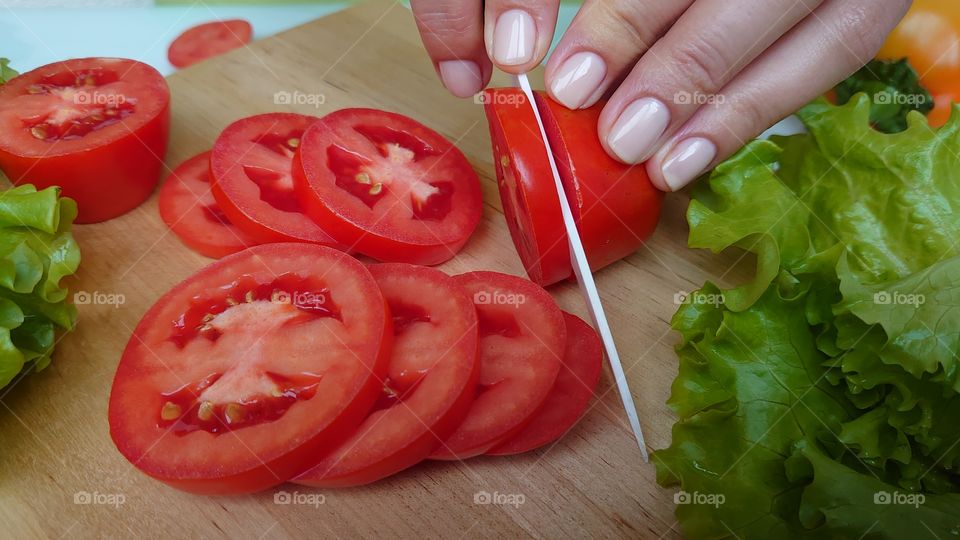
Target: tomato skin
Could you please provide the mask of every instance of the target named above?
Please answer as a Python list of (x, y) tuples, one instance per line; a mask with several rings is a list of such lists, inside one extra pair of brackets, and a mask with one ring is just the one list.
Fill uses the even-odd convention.
[(644, 165), (625, 165), (611, 158), (602, 147), (596, 130), (605, 100), (583, 110), (570, 110), (549, 98), (545, 93), (537, 92), (535, 97), (565, 190), (591, 269), (599, 270), (637, 251), (646, 239), (652, 235), (658, 223), (664, 193), (651, 184)]
[[(482, 197), (478, 176), (460, 150), (444, 137), (419, 122), (400, 114), (373, 109), (355, 108), (339, 110), (325, 116), (304, 134), (303, 141), (294, 158), (293, 171), (296, 190), (307, 214), (341, 244), (383, 262), (435, 265), (447, 261), (463, 248), (478, 225), (482, 216)], [(420, 146), (425, 151), (410, 162), (394, 165), (402, 173), (394, 176), (415, 176), (424, 183), (439, 180), (453, 185), (450, 208), (440, 220), (420, 220), (404, 217), (409, 197), (389, 194), (386, 202), (361, 202), (362, 197), (349, 193), (342, 185), (329, 149), (336, 146), (358, 161), (366, 161), (376, 165), (390, 162), (393, 157), (378, 155), (391, 141), (380, 144), (362, 138), (360, 128), (382, 131), (390, 130)], [(368, 181), (381, 180), (376, 174), (370, 173)], [(392, 189), (388, 181), (383, 183), (385, 193)], [(388, 203), (396, 212), (380, 209)]]
[[(393, 333), (389, 310), (371, 275), (361, 263), (339, 251), (310, 243), (260, 245), (217, 261), (171, 289), (151, 308), (137, 326), (120, 360), (110, 396), (109, 419), (111, 437), (120, 452), (144, 473), (182, 490), (200, 494), (239, 494), (259, 491), (283, 483), (309, 467), (318, 456), (336, 447), (367, 414), (379, 395), (389, 360)], [(172, 389), (154, 385), (161, 380), (175, 386), (207, 370), (195, 361), (220, 362), (202, 357), (177, 357), (166, 341), (176, 314), (182, 312), (184, 299), (198, 299), (205, 294), (217, 294), (241, 272), (251, 272), (267, 278), (286, 271), (306, 271), (319, 266), (336, 281), (331, 286), (346, 287), (344, 294), (357, 290), (365, 291), (350, 304), (340, 300), (352, 328), (362, 324), (371, 334), (361, 339), (351, 356), (363, 355), (347, 380), (335, 370), (322, 376), (350, 384), (343, 391), (343, 401), (325, 402), (320, 389), (315, 396), (292, 406), (280, 419), (219, 436), (198, 430), (181, 436), (156, 424), (154, 408), (164, 400), (162, 392)], [(300, 350), (297, 356), (286, 356), (287, 363), (304, 355)], [(324, 410), (322, 419), (313, 413)], [(355, 319), (366, 314), (370, 319)], [(341, 388), (328, 385), (327, 390)]]
[[(433, 268), (397, 263), (373, 264), (370, 269), (390, 305), (426, 307), (422, 314), (431, 319), (418, 329), (405, 324), (395, 325), (395, 330), (402, 328), (395, 338), (387, 384), (403, 393), (402, 403), (392, 402), (385, 408), (377, 408), (338, 449), (323, 457), (315, 467), (294, 479), (296, 483), (317, 487), (345, 487), (367, 484), (394, 474), (423, 460), (461, 424), (474, 400), (480, 370), (476, 311), (471, 300), (452, 278)], [(404, 390), (399, 389), (408, 370), (430, 365), (419, 378)], [(404, 316), (394, 309), (394, 320)]]
[(487, 455), (510, 455), (522, 453), (536, 449), (556, 441), (574, 426), (586, 410), (594, 393), (602, 371), (603, 348), (601, 340), (594, 329), (581, 319), (571, 314), (563, 312), (567, 333), (567, 344), (562, 367), (548, 398), (534, 417), (521, 432), (489, 451)]
[[(210, 192), (209, 161), (210, 151), (199, 154), (189, 159), (173, 170), (160, 189), (158, 206), (161, 217), (167, 225), (188, 248), (204, 256), (217, 259), (255, 245), (255, 241), (234, 225), (213, 220), (209, 214), (215, 210), (220, 212)], [(226, 216), (217, 216), (222, 220)]]
[(204, 60), (243, 46), (251, 41), (253, 33), (253, 28), (249, 22), (241, 19), (214, 21), (197, 25), (186, 30), (173, 41), (168, 49), (168, 61), (177, 68), (184, 68)]
[(905, 17), (889, 36), (878, 55), (879, 59), (896, 60), (907, 58), (912, 66), (920, 75), (922, 85), (934, 95), (960, 93), (960, 17), (960, 6), (955, 2), (948, 2), (941, 0), (914, 0), (912, 6)]
[[(170, 92), (164, 78), (152, 67), (132, 60), (88, 58), (54, 63), (21, 75), (0, 87), (0, 103), (22, 94), (25, 86), (49, 74), (109, 62), (117, 65), (117, 72), (134, 74), (141, 79), (147, 95), (134, 96), (139, 100), (154, 100), (149, 117), (104, 128), (101, 134), (92, 134), (85, 137), (99, 139), (89, 144), (76, 141), (59, 141), (51, 144), (49, 152), (29, 150), (8, 135), (0, 135), (0, 167), (15, 185), (30, 183), (41, 189), (54, 185), (62, 187), (64, 195), (77, 200), (79, 212), (77, 223), (96, 223), (119, 216), (138, 206), (150, 196), (163, 171), (163, 160), (167, 150), (170, 124)], [(13, 129), (4, 124), (3, 129)]]

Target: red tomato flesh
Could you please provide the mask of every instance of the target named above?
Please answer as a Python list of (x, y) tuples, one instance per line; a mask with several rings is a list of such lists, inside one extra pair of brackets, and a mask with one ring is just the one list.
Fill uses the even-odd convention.
[(343, 109), (325, 116), (305, 133), (293, 168), (300, 198), (310, 216), (340, 242), (381, 261), (421, 264), (438, 264), (451, 258), (463, 247), (478, 224), (482, 213), (482, 199), (478, 177), (460, 151), (442, 136), (412, 119), (398, 114), (370, 109)]
[(289, 113), (270, 113), (241, 119), (228, 126), (217, 139), (210, 158), (214, 197), (229, 220), (259, 242), (308, 242), (334, 246), (337, 244), (328, 234), (303, 213), (303, 209), (294, 192), (291, 168), (294, 153), (301, 143), (301, 138), (309, 126), (318, 120), (314, 117)]
[(471, 272), (453, 278), (472, 297), (477, 310), (480, 340), (480, 377), (478, 394), (462, 424), (430, 457), (434, 459), (464, 459), (485, 453), (522, 430), (548, 396), (559, 372), (567, 338), (563, 315), (551, 296), (539, 286), (525, 279), (493, 272)]
[(530, 451), (558, 440), (575, 424), (584, 413), (594, 394), (602, 369), (603, 350), (600, 338), (592, 327), (574, 315), (563, 312), (567, 333), (567, 343), (562, 365), (549, 396), (533, 418), (521, 432), (486, 453), (492, 455), (511, 455)]
[(180, 68), (184, 68), (204, 60), (230, 51), (243, 46), (251, 41), (253, 32), (251, 24), (244, 20), (229, 20), (208, 22), (193, 27), (180, 34), (171, 44), (168, 50), (168, 59), (173, 66)]
[(142, 203), (152, 192), (160, 176), (167, 147), (170, 118), (170, 94), (165, 79), (152, 67), (132, 60), (109, 58), (83, 58), (50, 64), (24, 74), (0, 86), (0, 167), (14, 184), (31, 183), (42, 189), (56, 184), (63, 189), (63, 194), (78, 201), (80, 223), (98, 222), (121, 215)]
[(115, 377), (109, 403), (110, 434), (119, 451), (140, 470), (179, 489), (199, 493), (250, 493), (282, 483), (309, 467), (317, 456), (337, 446), (368, 413), (378, 395), (391, 350), (392, 328), (386, 303), (369, 271), (351, 256), (326, 247), (301, 243), (260, 246), (229, 256), (209, 266), (172, 289), (151, 308), (138, 325), (123, 354)]
[[(650, 182), (644, 165), (625, 165), (611, 158), (602, 147), (597, 131), (600, 114), (606, 102), (602, 101), (587, 109), (571, 111), (541, 92), (536, 92), (535, 98), (565, 191), (591, 268), (596, 271), (637, 251), (654, 232), (658, 222), (664, 194)], [(564, 265), (564, 273), (570, 276), (574, 273), (568, 259)]]
[(484, 106), (488, 120), (493, 149), (495, 167), (504, 215), (517, 251), (530, 279), (536, 283), (546, 286), (568, 278), (571, 274), (570, 255), (559, 200), (545, 148), (539, 135), (539, 129), (531, 105), (521, 90), (516, 87), (484, 90)]
[(209, 160), (210, 152), (204, 152), (179, 165), (169, 176), (161, 188), (159, 196), (159, 211), (162, 219), (184, 244), (201, 255), (213, 258), (220, 258), (239, 251), (256, 244), (254, 240), (232, 224), (217, 204), (210, 190), (210, 169)]
[(391, 309), (395, 339), (387, 377), (378, 402), (354, 434), (310, 470), (296, 478), (294, 482), (319, 487), (343, 487), (370, 483), (400, 471), (425, 459), (463, 420), (474, 398), (479, 374), (477, 316), (472, 300), (454, 280), (441, 272), (427, 267), (393, 263), (369, 267)]

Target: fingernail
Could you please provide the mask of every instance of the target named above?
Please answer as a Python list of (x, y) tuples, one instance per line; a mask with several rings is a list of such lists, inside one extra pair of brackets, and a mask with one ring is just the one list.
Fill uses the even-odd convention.
[(444, 85), (455, 96), (463, 98), (472, 96), (481, 90), (482, 80), (479, 65), (473, 61), (455, 60), (439, 62), (439, 69), (441, 78)]
[(518, 9), (514, 9), (505, 12), (500, 15), (495, 24), (493, 42), (493, 55), (496, 63), (502, 65), (519, 65), (532, 61), (536, 37), (536, 30), (533, 18), (525, 11)]
[(666, 105), (654, 98), (645, 98), (633, 102), (622, 112), (610, 131), (607, 140), (607, 144), (611, 151), (622, 161), (626, 163), (638, 163), (649, 159), (656, 149), (654, 145), (661, 137), (670, 123), (670, 113)]
[(581, 52), (571, 56), (563, 63), (554, 76), (550, 87), (552, 95), (556, 100), (568, 108), (573, 109), (589, 105), (588, 100), (596, 91), (606, 74), (606, 67), (602, 58), (597, 54), (590, 52)]
[(706, 169), (714, 160), (717, 154), (717, 147), (710, 141), (703, 138), (692, 138), (684, 141), (670, 152), (664, 162), (661, 169), (664, 181), (672, 192), (681, 189), (704, 173)]

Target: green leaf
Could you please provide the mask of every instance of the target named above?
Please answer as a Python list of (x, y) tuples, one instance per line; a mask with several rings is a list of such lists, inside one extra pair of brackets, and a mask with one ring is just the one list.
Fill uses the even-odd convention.
[(926, 115), (934, 108), (934, 100), (930, 93), (920, 85), (920, 77), (905, 58), (897, 61), (875, 60), (870, 62), (836, 87), (837, 103), (841, 105), (846, 104), (856, 93), (865, 93), (871, 100), (870, 121), (876, 129), (886, 133), (897, 133), (906, 129), (908, 112), (917, 111)]
[(18, 72), (9, 67), (9, 60), (5, 58), (0, 58), (0, 84), (3, 84), (15, 77), (19, 74)]

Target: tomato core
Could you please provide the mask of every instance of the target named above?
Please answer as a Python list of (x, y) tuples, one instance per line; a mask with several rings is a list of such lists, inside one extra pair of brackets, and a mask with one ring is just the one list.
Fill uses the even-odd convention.
[(49, 142), (80, 139), (89, 133), (119, 122), (135, 113), (136, 99), (119, 94), (97, 91), (102, 86), (116, 82), (121, 78), (115, 71), (103, 69), (88, 69), (74, 72), (65, 71), (44, 77), (38, 82), (27, 86), (27, 93), (31, 95), (49, 95), (64, 102), (48, 114), (23, 120), (23, 125), (37, 139)]

